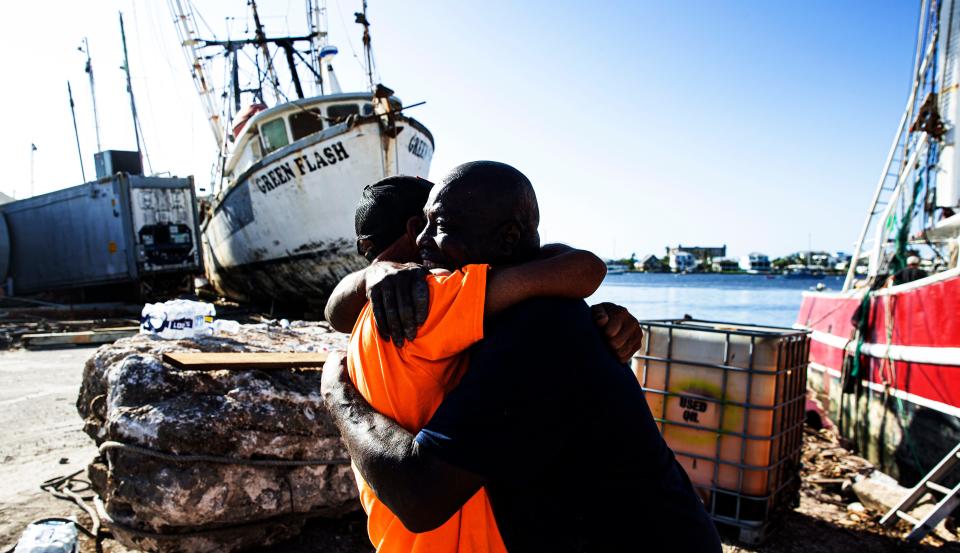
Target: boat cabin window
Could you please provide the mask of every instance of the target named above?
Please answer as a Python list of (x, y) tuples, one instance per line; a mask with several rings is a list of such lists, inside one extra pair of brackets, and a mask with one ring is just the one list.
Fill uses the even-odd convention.
[(372, 104), (368, 103), (364, 103), (366, 104), (363, 104), (363, 115), (370, 115), (374, 113), (374, 109)]
[(359, 106), (355, 104), (335, 104), (337, 105), (332, 105), (327, 108), (327, 114), (332, 123), (338, 123), (343, 121), (350, 115), (359, 115), (360, 111)]
[(289, 120), (293, 140), (295, 141), (323, 130), (323, 123), (321, 111), (318, 109), (311, 109), (309, 110), (299, 110), (290, 115)]
[(289, 144), (289, 139), (287, 133), (286, 126), (283, 118), (278, 118), (261, 125), (261, 135), (263, 142), (265, 152), (269, 153)]

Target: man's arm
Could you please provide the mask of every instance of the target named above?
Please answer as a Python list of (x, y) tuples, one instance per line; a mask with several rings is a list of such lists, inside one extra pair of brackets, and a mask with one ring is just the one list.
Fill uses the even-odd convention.
[[(371, 301), (378, 330), (383, 337), (391, 337), (398, 345), (414, 338), (419, 327), (425, 322), (429, 307), (429, 291), (424, 279), (428, 271), (414, 264), (403, 264), (386, 261), (376, 261), (368, 267), (347, 276), (335, 287), (325, 307), (325, 317), (334, 329), (343, 332), (350, 332), (367, 300)], [(585, 298), (598, 288), (606, 273), (605, 263), (589, 251), (578, 250), (562, 244), (551, 244), (543, 247), (537, 260), (496, 270), (489, 276), (484, 309), (486, 314), (495, 314), (525, 299), (552, 296), (556, 297)]]
[(365, 273), (371, 267), (368, 267), (345, 276), (336, 286), (326, 304), (324, 313), (326, 321), (337, 331), (347, 333), (351, 332), (360, 313), (367, 300), (365, 281)]
[(543, 248), (538, 259), (512, 266), (492, 269), (488, 276), (484, 307), (484, 318), (492, 316), (522, 301), (538, 297), (555, 297), (581, 299), (591, 295), (600, 285), (606, 274), (606, 264), (592, 253), (584, 250), (579, 250), (560, 244), (551, 244)]
[(341, 352), (330, 354), (323, 370), (321, 390), (328, 411), (338, 428), (353, 461), (378, 498), (397, 516), (408, 530), (418, 533), (438, 528), (483, 486), (483, 480), (480, 476), (452, 465), (422, 450), (414, 440), (414, 436), (390, 419), (375, 411), (363, 398), (350, 381), (346, 369), (346, 358)]
[[(335, 288), (326, 306), (325, 313), (327, 321), (338, 331), (350, 333), (368, 297), (372, 302), (378, 332), (385, 338), (391, 337), (398, 344), (415, 337), (417, 330), (427, 318), (429, 306), (429, 291), (424, 279), (428, 272), (418, 265), (376, 261), (371, 266), (347, 276)], [(605, 264), (590, 252), (577, 250), (562, 244), (549, 244), (542, 247), (540, 255), (536, 261), (492, 272), (489, 278), (485, 313), (492, 314), (529, 297), (550, 296), (582, 298), (588, 296), (600, 286), (606, 271)], [(638, 350), (642, 341), (642, 331), (636, 319), (624, 308), (611, 303), (603, 303), (592, 306), (596, 324), (602, 328), (611, 348), (622, 362), (627, 362), (632, 354)]]

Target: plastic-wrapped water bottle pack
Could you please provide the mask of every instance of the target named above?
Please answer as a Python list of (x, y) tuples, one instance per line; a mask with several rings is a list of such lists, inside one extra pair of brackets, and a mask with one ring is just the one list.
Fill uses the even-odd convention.
[(239, 322), (227, 320), (215, 320), (216, 311), (214, 305), (204, 302), (177, 299), (161, 303), (146, 304), (142, 310), (141, 317), (140, 332), (146, 334), (152, 334), (164, 339), (186, 339), (201, 336), (207, 336), (216, 331), (235, 333), (240, 330)]

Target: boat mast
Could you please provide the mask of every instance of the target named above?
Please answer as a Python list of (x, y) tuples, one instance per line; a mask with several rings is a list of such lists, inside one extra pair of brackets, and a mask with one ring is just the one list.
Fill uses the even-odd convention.
[(67, 80), (69, 104), (72, 117), (80, 164), (83, 182), (86, 182), (85, 171), (77, 124), (75, 112), (75, 106), (72, 94), (72, 90), (70, 82)]
[(363, 26), (363, 40), (369, 91), (373, 97), (375, 105), (375, 112), (381, 116), (381, 124), (377, 127), (381, 140), (381, 170), (386, 177), (389, 162), (391, 141), (393, 142), (396, 170), (399, 171), (399, 157), (396, 153), (397, 132), (389, 98), (392, 94), (392, 90), (374, 83), (372, 44), (370, 32), (370, 24), (367, 14), (367, 0), (363, 0), (362, 7), (362, 12), (355, 12), (355, 22)]
[(208, 76), (209, 71), (206, 66), (205, 58), (201, 56), (198, 47), (201, 43), (198, 36), (192, 10), (188, 12), (184, 9), (182, 0), (169, 0), (169, 9), (174, 15), (179, 39), (188, 65), (191, 69), (191, 75), (205, 112), (219, 150), (223, 150), (225, 146), (224, 137), (225, 136), (220, 115), (220, 111), (215, 104), (215, 91)]
[(83, 42), (83, 46), (77, 48), (86, 55), (85, 73), (87, 73), (90, 87), (94, 120), (95, 128), (95, 133), (98, 152), (102, 150), (101, 146), (99, 120), (96, 101), (94, 81), (94, 77), (88, 39), (84, 37)]
[(120, 27), (124, 58), (124, 64), (123, 68), (126, 76), (127, 91), (129, 95), (134, 128), (137, 152), (142, 161), (143, 152), (142, 154), (140, 131), (134, 95), (132, 87), (128, 55), (127, 44), (125, 34), (122, 12), (119, 15)]
[(369, 29), (370, 25), (367, 16), (367, 0), (363, 0), (362, 7), (362, 12), (355, 13), (355, 22), (362, 25), (364, 29), (362, 40), (363, 40), (366, 65), (369, 89), (372, 93), (375, 89), (373, 77), (373, 65), (372, 56), (371, 37)]
[(316, 95), (324, 95), (324, 82), (322, 76), (323, 70), (320, 52), (327, 44), (328, 37), (327, 30), (327, 13), (326, 2), (322, 0), (306, 0), (307, 19), (311, 36), (310, 45), (310, 65), (315, 77), (314, 83)]
[(266, 65), (267, 75), (275, 95), (275, 100), (279, 102), (282, 95), (279, 88), (279, 81), (269, 51), (268, 44), (258, 12), (255, 0), (249, 0), (249, 4), (251, 8), (255, 26), (255, 36), (256, 42), (261, 49)]

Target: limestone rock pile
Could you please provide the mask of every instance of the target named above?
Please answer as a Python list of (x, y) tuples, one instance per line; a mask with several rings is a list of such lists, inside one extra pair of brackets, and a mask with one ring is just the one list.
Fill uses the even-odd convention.
[[(126, 545), (149, 551), (232, 551), (269, 544), (296, 535), (303, 523), (303, 513), (336, 516), (358, 509), (357, 492), (345, 449), (325, 411), (319, 391), (320, 370), (220, 371), (182, 371), (160, 361), (164, 351), (318, 351), (345, 347), (347, 336), (330, 331), (324, 323), (295, 323), (288, 328), (265, 325), (244, 325), (238, 334), (217, 334), (192, 340), (166, 341), (142, 334), (99, 348), (87, 362), (77, 406), (87, 432), (97, 443), (116, 442), (149, 450), (119, 448), (104, 450), (88, 469), (94, 486), (101, 497), (115, 536)], [(322, 464), (283, 464), (303, 460), (329, 462)], [(182, 456), (208, 456), (201, 460), (185, 461)], [(189, 533), (174, 540), (165, 536)], [(211, 458), (232, 461), (227, 463), (213, 462)]]

